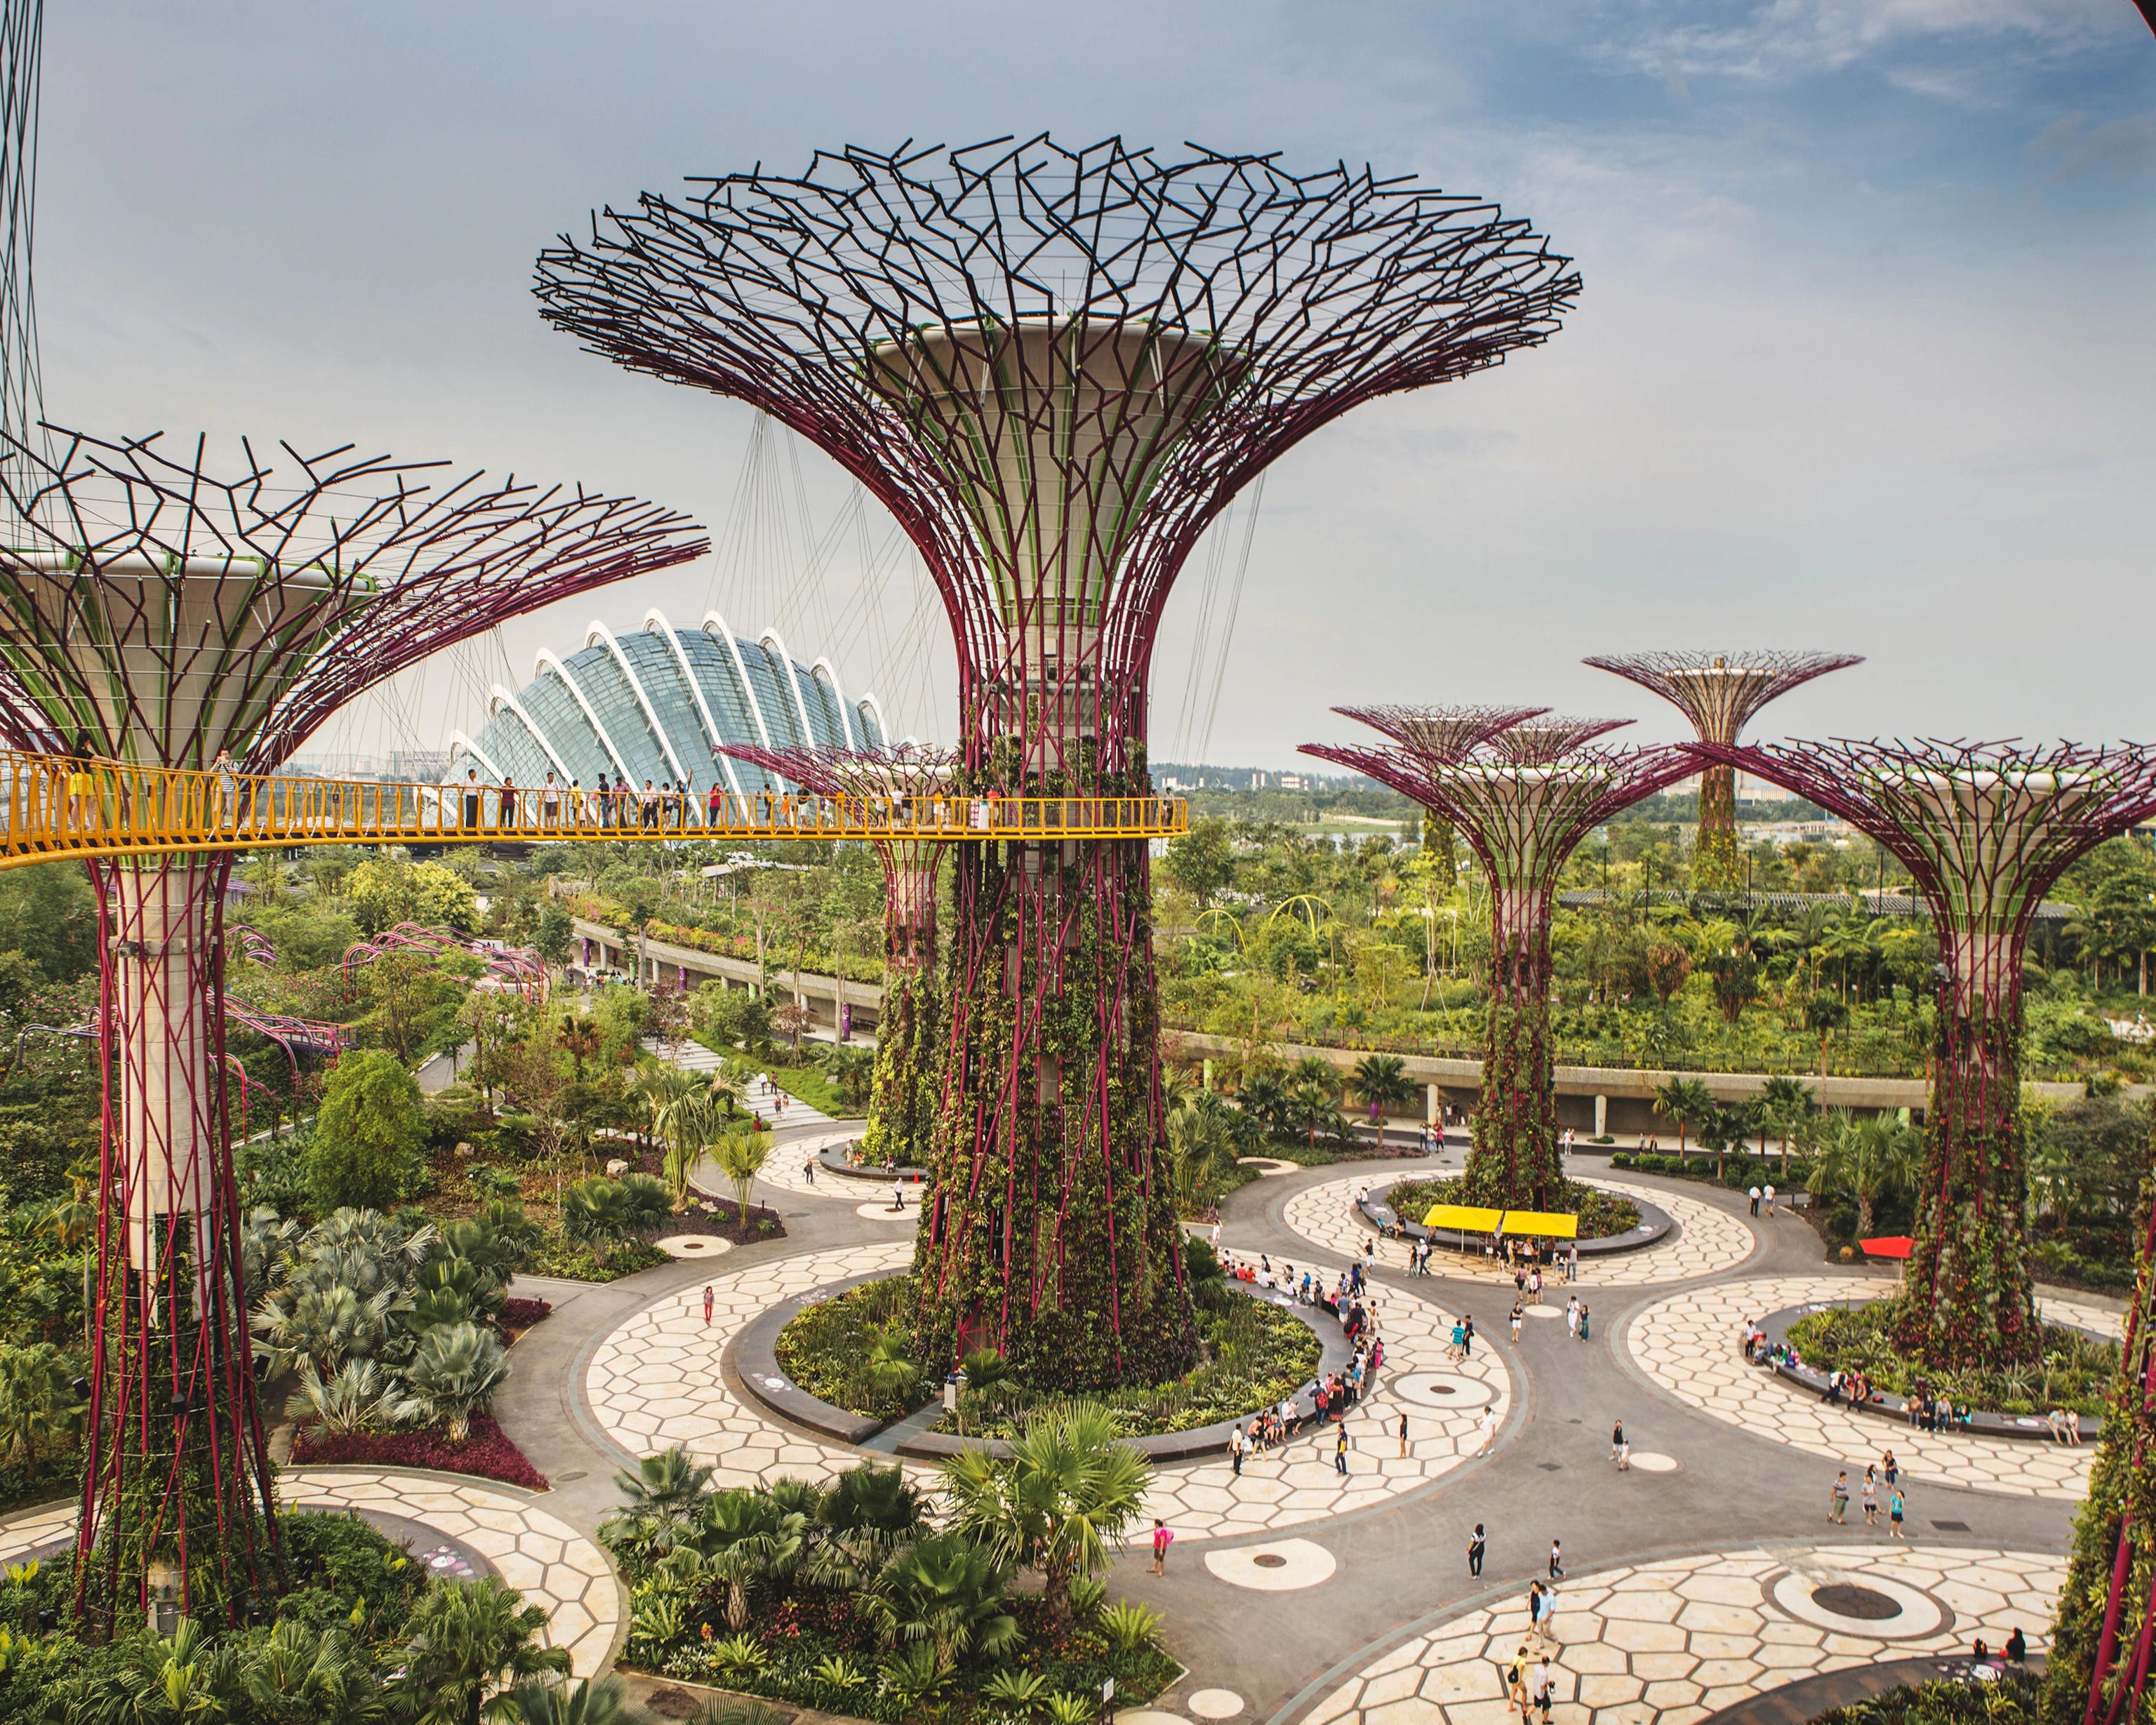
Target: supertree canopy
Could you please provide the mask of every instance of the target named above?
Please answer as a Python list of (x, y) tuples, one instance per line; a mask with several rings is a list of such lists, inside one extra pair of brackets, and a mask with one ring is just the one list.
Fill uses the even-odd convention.
[(1491, 896), (1491, 938), (1483, 1071), (1465, 1180), (1468, 1201), (1493, 1208), (1560, 1209), (1564, 1189), (1555, 1124), (1554, 1059), (1550, 1021), (1550, 927), (1556, 890), (1564, 863), (1591, 831), (1623, 809), (1696, 769), (1681, 750), (1594, 748), (1586, 742), (1625, 721), (1539, 718), (1447, 755), (1411, 747), (1305, 746), (1301, 752), (1373, 778), (1419, 804), (1462, 835), (1483, 865)]
[(959, 772), (957, 755), (911, 742), (879, 750), (728, 748), (725, 751), (818, 795), (857, 799), (913, 819), (911, 831), (870, 841), (886, 880), (886, 973), (863, 1158), (905, 1167), (923, 1165), (929, 1157), (936, 1101), (932, 1062), (941, 1018), (937, 988), (937, 883), (945, 848), (963, 830), (952, 799)]
[(1946, 1369), (2036, 1360), (2041, 1351), (2024, 1223), (2027, 1193), (2020, 1122), (2021, 973), (2029, 930), (2046, 891), (2077, 858), (2156, 811), (2156, 750), (1919, 740), (1910, 743), (1851, 742), (1691, 746), (1707, 758), (1754, 773), (1851, 821), (1907, 867), (1926, 901), (1939, 940), (1938, 1028), (1914, 1235), (1894, 1327), (1899, 1345), (1929, 1366)]
[[(883, 501), (908, 532), (942, 593), (957, 644), (963, 779), (972, 794), (1123, 795), (1145, 790), (1146, 685), (1158, 619), (1190, 548), (1239, 490), (1282, 452), (1362, 401), (1462, 377), (1548, 338), (1578, 287), (1567, 259), (1488, 203), (1339, 166), (1298, 177), (1271, 157), (1132, 150), (1116, 139), (1073, 151), (1047, 141), (818, 156), (798, 178), (756, 172), (696, 181), (683, 202), (649, 196), (540, 259), (538, 290), (547, 319), (624, 366), (751, 402), (813, 441)], [(1038, 1384), (1080, 1387), (1173, 1375), (1192, 1363), (1196, 1345), (1176, 1225), (1158, 1172), (1163, 1135), (1147, 860), (1142, 844), (1055, 835), (965, 850), (957, 860), (941, 1099), (921, 1260), (921, 1337), (932, 1357), (993, 1346)]]
[[(1768, 704), (1814, 678), (1863, 662), (1861, 655), (1804, 651), (1745, 649), (1740, 652), (1661, 651), (1625, 655), (1592, 655), (1583, 662), (1629, 679), (1662, 696), (1681, 710), (1702, 742), (1734, 745), (1752, 718)], [(1693, 885), (1704, 892), (1733, 892), (1741, 884), (1738, 865), (1735, 773), (1726, 766), (1708, 766), (1701, 774), (1693, 864)]]
[[(470, 479), (439, 485), (427, 469), (336, 452), (271, 468), (247, 447), (224, 475), (208, 467), (202, 446), (175, 456), (153, 439), (110, 442), (49, 428), (54, 454), (11, 440), (0, 483), (0, 737), (17, 749), (101, 757), (146, 768), (207, 767), (227, 750), (243, 770), (270, 770), (342, 702), (438, 648), (565, 595), (686, 560), (706, 545), (680, 518), (640, 502)], [(89, 1430), (76, 1576), (78, 1611), (108, 1631), (165, 1601), (204, 1620), (234, 1620), (279, 1578), (269, 1473), (247, 1333), (225, 1084), (223, 901), (229, 851), (91, 863), (100, 904), (105, 1108)], [(119, 775), (120, 821), (166, 781)]]

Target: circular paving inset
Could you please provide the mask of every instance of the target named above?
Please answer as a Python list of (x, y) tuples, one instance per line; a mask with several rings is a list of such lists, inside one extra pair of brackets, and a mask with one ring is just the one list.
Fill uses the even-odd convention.
[(1337, 1571), (1337, 1559), (1327, 1548), (1306, 1539), (1287, 1540), (1208, 1552), (1204, 1561), (1214, 1577), (1229, 1584), (1255, 1591), (1291, 1591), (1318, 1585), (1330, 1579)]
[(918, 1207), (910, 1204), (902, 1210), (895, 1210), (888, 1203), (878, 1202), (857, 1206), (857, 1214), (865, 1218), (894, 1223), (915, 1224), (918, 1217)]
[(1676, 1471), (1679, 1465), (1674, 1457), (1660, 1452), (1635, 1452), (1630, 1459), (1630, 1466), (1633, 1470), (1652, 1473), (1666, 1473)]
[(677, 1235), (661, 1237), (653, 1242), (660, 1250), (677, 1259), (715, 1258), (730, 1249), (730, 1242), (721, 1238), (700, 1235)]
[(1393, 1388), (1402, 1399), (1419, 1405), (1451, 1411), (1476, 1409), (1492, 1400), (1491, 1387), (1479, 1380), (1434, 1373), (1417, 1373), (1395, 1380)]
[(1788, 1572), (1774, 1580), (1768, 1592), (1775, 1604), (1798, 1620), (1820, 1628), (1893, 1640), (1918, 1639), (1952, 1627), (1952, 1615), (1943, 1604), (1931, 1595), (1869, 1569), (1858, 1576), (1821, 1563), (1808, 1574)]
[(1549, 1307), (1539, 1306), (1529, 1306), (1525, 1309), (1524, 1316), (1530, 1318), (1555, 1319), (1563, 1316), (1561, 1309)]
[(1187, 1704), (1190, 1712), (1198, 1717), (1211, 1720), (1224, 1720), (1234, 1717), (1245, 1711), (1245, 1704), (1242, 1697), (1233, 1692), (1214, 1687), (1195, 1691), (1188, 1698)]

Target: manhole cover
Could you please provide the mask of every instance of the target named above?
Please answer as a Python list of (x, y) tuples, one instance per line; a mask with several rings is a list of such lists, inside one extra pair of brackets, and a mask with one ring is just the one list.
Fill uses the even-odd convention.
[(1252, 1560), (1255, 1566), (1268, 1568), (1279, 1568), (1286, 1567), (1287, 1558), (1276, 1553), (1263, 1553), (1255, 1555)]
[(1456, 1393), (1454, 1385), (1434, 1381), (1427, 1386), (1428, 1393), (1449, 1396)]
[(1958, 1532), (1966, 1532), (1971, 1530), (1969, 1524), (1964, 1521), (1956, 1520), (1933, 1520), (1931, 1524), (1935, 1530)]
[(1827, 1611), (1843, 1617), (1867, 1621), (1881, 1621), (1902, 1615), (1902, 1606), (1881, 1592), (1846, 1583), (1834, 1583), (1813, 1589), (1810, 1597), (1814, 1603)]

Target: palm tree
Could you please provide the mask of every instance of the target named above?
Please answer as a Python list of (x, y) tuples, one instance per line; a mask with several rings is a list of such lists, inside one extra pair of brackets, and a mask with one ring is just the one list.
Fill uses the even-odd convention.
[(811, 1575), (819, 1584), (855, 1590), (871, 1584), (885, 1563), (925, 1527), (929, 1507), (923, 1495), (907, 1481), (901, 1467), (864, 1463), (835, 1476), (818, 1498), (812, 1517), (818, 1542)]
[(335, 1630), (316, 1631), (295, 1619), (280, 1619), (268, 1635), (243, 1653), (239, 1675), (247, 1704), (246, 1712), (230, 1714), (267, 1725), (355, 1725), (382, 1718), (384, 1711), (372, 1665), (345, 1634)]
[(385, 1429), (402, 1422), (405, 1404), (393, 1381), (373, 1360), (351, 1360), (329, 1378), (321, 1378), (313, 1359), (303, 1358), (300, 1364), (300, 1389), (289, 1399), (287, 1415), (301, 1419), (311, 1414), (324, 1434), (343, 1435)]
[(911, 1353), (909, 1340), (902, 1332), (892, 1327), (877, 1331), (860, 1366), (862, 1376), (878, 1398), (896, 1404), (909, 1403), (921, 1378), (921, 1367)]
[(521, 1725), (617, 1725), (627, 1717), (624, 1686), (619, 1677), (607, 1677), (596, 1681), (553, 1682), (537, 1676), (526, 1676), (510, 1692), (508, 1699)]
[(596, 1175), (572, 1183), (562, 1192), (562, 1233), (569, 1240), (587, 1244), (599, 1267), (605, 1267), (611, 1248), (627, 1236), (630, 1229), (629, 1205), (620, 1183)]
[(567, 1650), (542, 1648), (536, 1640), (548, 1621), (542, 1607), (526, 1604), (521, 1594), (491, 1576), (465, 1583), (438, 1584), (420, 1596), (408, 1622), (409, 1635), (399, 1687), (409, 1699), (414, 1725), (480, 1725), (487, 1701), (506, 1687), (545, 1673), (566, 1674), (571, 1663)]
[(1879, 1114), (1859, 1120), (1843, 1113), (1811, 1183), (1820, 1196), (1844, 1193), (1854, 1199), (1857, 1209), (1857, 1230), (1860, 1239), (1871, 1236), (1876, 1204), (1906, 1186), (1921, 1154), (1921, 1138), (1915, 1130), (1891, 1115)]
[(1338, 1134), (1342, 1122), (1332, 1087), (1327, 1086), (1304, 1084), (1297, 1086), (1291, 1096), (1295, 1122), (1306, 1131), (1310, 1145), (1314, 1148), (1318, 1133), (1322, 1130), (1330, 1136)]
[(1276, 1072), (1260, 1071), (1250, 1076), (1241, 1085), (1237, 1098), (1242, 1113), (1260, 1123), (1268, 1132), (1279, 1135), (1293, 1130), (1293, 1103), (1290, 1088)]
[(624, 1514), (670, 1519), (692, 1513), (716, 1470), (713, 1466), (697, 1462), (683, 1446), (677, 1445), (639, 1460), (636, 1473), (618, 1472), (613, 1481), (625, 1498)]
[(1680, 1158), (1686, 1153), (1686, 1134), (1712, 1114), (1714, 1107), (1713, 1097), (1702, 1081), (1673, 1076), (1656, 1089), (1651, 1103), (1654, 1113), (1675, 1122), (1680, 1132)]
[(449, 1440), (458, 1445), (468, 1440), (472, 1417), (486, 1412), (497, 1389), (512, 1373), (504, 1347), (491, 1333), (468, 1322), (430, 1330), (422, 1339), (405, 1373), (410, 1415), (446, 1425)]
[(1322, 1056), (1312, 1054), (1301, 1056), (1290, 1070), (1289, 1080), (1295, 1086), (1316, 1086), (1322, 1087), (1336, 1103), (1341, 1090), (1341, 1080), (1338, 1069)]
[(1766, 1155), (1766, 1133), (1770, 1129), (1782, 1140), (1782, 1170), (1785, 1177), (1789, 1170), (1789, 1142), (1797, 1129), (1797, 1122), (1812, 1111), (1815, 1105), (1813, 1091), (1794, 1077), (1779, 1075), (1768, 1077), (1758, 1098), (1762, 1130), (1761, 1153)]
[(1386, 1112), (1407, 1106), (1414, 1098), (1417, 1086), (1405, 1076), (1404, 1060), (1398, 1056), (1373, 1053), (1358, 1060), (1351, 1075), (1351, 1088), (1357, 1099), (1369, 1107), (1372, 1119), (1378, 1127), (1378, 1147), (1383, 1149)]
[(720, 1138), (711, 1147), (712, 1157), (737, 1197), (739, 1225), (747, 1228), (747, 1213), (756, 1180), (770, 1154), (771, 1146), (768, 1134), (750, 1132), (732, 1133)]
[(685, 1580), (703, 1575), (720, 1583), (726, 1589), (725, 1616), (737, 1634), (748, 1624), (750, 1592), (762, 1581), (785, 1577), (799, 1564), (806, 1550), (808, 1518), (801, 1511), (786, 1509), (770, 1491), (733, 1487), (704, 1497), (699, 1525), (680, 1542), (662, 1566)]
[(20, 1348), (0, 1343), (0, 1459), (17, 1463), (28, 1461), (44, 1444), (67, 1438), (81, 1425), (87, 1410), (72, 1386), (76, 1367), (54, 1343), (38, 1343)]
[(963, 1658), (974, 1653), (993, 1656), (1014, 1646), (1021, 1635), (1017, 1620), (1004, 1609), (1005, 1567), (989, 1552), (953, 1531), (921, 1540), (899, 1553), (883, 1569), (875, 1588), (862, 1601), (887, 1643), (907, 1642), (932, 1645), (938, 1669), (950, 1671)]
[(1040, 1572), (1051, 1619), (1060, 1625), (1070, 1621), (1071, 1583), (1105, 1568), (1111, 1548), (1139, 1513), (1152, 1477), (1152, 1466), (1122, 1439), (1115, 1414), (1098, 1403), (1071, 1401), (1036, 1409), (1004, 1460), (975, 1448), (944, 1461), (940, 1470), (952, 1510), (952, 1526), (999, 1558)]

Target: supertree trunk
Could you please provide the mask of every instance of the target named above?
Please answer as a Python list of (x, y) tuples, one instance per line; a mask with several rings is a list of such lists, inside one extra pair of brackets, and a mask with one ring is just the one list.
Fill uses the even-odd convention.
[(2156, 1168), (2142, 1185), (2142, 1242), (2133, 1304), (2127, 1320), (2120, 1368), (2107, 1410), (2104, 1435), (2092, 1470), (2089, 1495), (2077, 1521), (2071, 1563), (2052, 1635), (2041, 1710), (2046, 1725), (2148, 1725), (2156, 1716)]
[(1562, 1190), (1555, 1119), (1553, 1055), (1549, 999), (1550, 955), (1547, 896), (1530, 891), (1500, 891), (1494, 895), (1482, 1080), (1463, 1186), (1469, 1202), (1499, 1209), (1555, 1209)]
[(884, 1008), (879, 1019), (868, 1126), (863, 1142), (864, 1160), (902, 1167), (927, 1165), (935, 1112), (941, 1010), (937, 971), (936, 858), (925, 855), (918, 858), (893, 856), (886, 859), (886, 975)]
[(2022, 943), (2010, 933), (1946, 931), (1933, 1076), (1912, 1247), (1895, 1322), (1896, 1342), (1910, 1356), (1943, 1370), (2036, 1360), (2041, 1354), (2041, 1330), (2035, 1314), (2025, 1224), (2026, 1193), (2020, 1111), (2021, 1016), (2018, 978)]
[(107, 950), (101, 1011), (105, 1113), (97, 1256), (96, 1332), (75, 1582), (78, 1615), (105, 1633), (163, 1605), (208, 1621), (235, 1622), (278, 1579), (280, 1566), (267, 1455), (253, 1373), (240, 1263), (238, 1209), (223, 1081), (222, 900), (232, 858), (220, 854), (94, 865)]
[(1717, 894), (1733, 892), (1742, 886), (1737, 841), (1734, 769), (1725, 767), (1710, 767), (1702, 773), (1699, 783), (1697, 819), (1691, 874), (1695, 891)]
[(1188, 1369), (1197, 1357), (1196, 1330), (1179, 1249), (1180, 1230), (1161, 1167), (1157, 995), (1151, 954), (1149, 868), (1141, 842), (1053, 840), (965, 847), (957, 860), (956, 931), (948, 973), (944, 1086), (933, 1139), (931, 1190), (916, 1244), (921, 1336), (932, 1365), (977, 1348), (993, 1348), (1034, 1386), (1079, 1390), (1165, 1379)]

